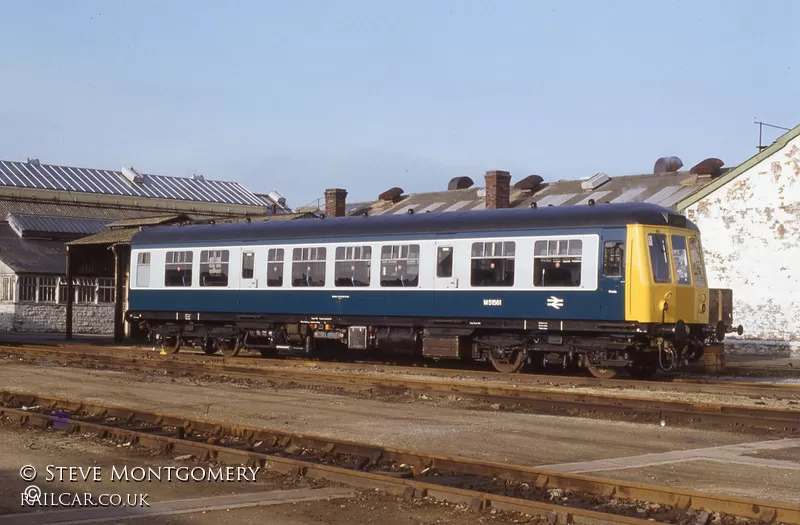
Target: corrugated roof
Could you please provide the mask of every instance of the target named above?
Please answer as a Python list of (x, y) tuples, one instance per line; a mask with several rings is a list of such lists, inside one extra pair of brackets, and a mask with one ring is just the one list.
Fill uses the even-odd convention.
[(132, 238), (134, 234), (141, 230), (139, 227), (132, 227), (128, 228), (116, 228), (100, 233), (91, 236), (85, 237), (66, 243), (67, 246), (86, 245), (103, 245), (130, 244)]
[(196, 177), (189, 178), (147, 174), (142, 174), (140, 182), (132, 182), (120, 171), (41, 164), (37, 162), (0, 161), (0, 186), (40, 189), (109, 195), (115, 195), (213, 203), (259, 206), (264, 206), (264, 201), (236, 182), (220, 181)]
[(37, 238), (70, 239), (106, 231), (108, 229), (103, 220), (81, 218), (42, 216), (26, 214), (9, 213), (6, 218), (10, 226), (21, 238)]
[(66, 266), (65, 257), (66, 251), (63, 241), (51, 240), (21, 239), (8, 223), (0, 223), (0, 260), (17, 273), (64, 274)]
[[(647, 202), (673, 209), (678, 202), (695, 193), (715, 179), (701, 178), (684, 171), (664, 174), (635, 175), (612, 177), (606, 182), (592, 189), (584, 189), (585, 180), (568, 180), (544, 183), (535, 191), (516, 190), (512, 185), (510, 195), (510, 207), (529, 207), (535, 202), (537, 206), (550, 206), (585, 205), (591, 199), (598, 203), (611, 202)], [(480, 186), (465, 189), (405, 195), (398, 203), (377, 200), (371, 203), (352, 206), (349, 215), (363, 214), (366, 210), (368, 215), (405, 214), (412, 210), (416, 213), (435, 212), (464, 211), (485, 209), (485, 189)]]

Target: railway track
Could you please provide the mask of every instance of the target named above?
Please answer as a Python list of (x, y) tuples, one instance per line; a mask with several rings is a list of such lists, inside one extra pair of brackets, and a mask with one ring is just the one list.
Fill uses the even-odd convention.
[(687, 379), (676, 377), (638, 380), (634, 379), (600, 379), (591, 377), (526, 373), (508, 375), (489, 370), (454, 368), (445, 363), (422, 366), (413, 366), (370, 362), (312, 361), (305, 359), (284, 359), (247, 356), (228, 358), (206, 355), (199, 351), (184, 351), (178, 355), (156, 356), (152, 350), (139, 348), (65, 344), (59, 345), (21, 345), (0, 344), (0, 352), (46, 355), (85, 359), (100, 354), (124, 357), (137, 357), (145, 359), (182, 360), (220, 366), (234, 366), (270, 370), (274, 368), (307, 370), (311, 367), (336, 373), (363, 372), (390, 373), (401, 375), (422, 375), (431, 377), (486, 382), (504, 382), (515, 385), (578, 388), (595, 388), (613, 390), (634, 390), (646, 392), (668, 391), (692, 393), (746, 396), (756, 398), (793, 399), (800, 402), (800, 384), (730, 381), (717, 381), (705, 379)]
[(387, 377), (383, 375), (333, 373), (298, 367), (260, 369), (249, 366), (252, 360), (222, 362), (176, 358), (163, 359), (152, 355), (142, 357), (116, 353), (87, 351), (83, 352), (35, 349), (26, 355), (83, 366), (105, 367), (115, 370), (147, 371), (152, 370), (186, 376), (220, 378), (224, 377), (266, 382), (278, 385), (374, 395), (409, 394), (420, 396), (453, 398), (474, 403), (479, 407), (557, 415), (618, 419), (631, 422), (654, 423), (724, 429), (763, 434), (792, 435), (800, 431), (800, 410), (668, 400), (656, 397), (639, 397), (585, 393), (520, 384), (509, 385), (477, 384), (471, 382)]
[(800, 523), (800, 506), (621, 481), (611, 479), (454, 458), (319, 437), (174, 416), (120, 407), (5, 391), (0, 393), (0, 418), (24, 426), (97, 436), (174, 454), (190, 454), (199, 460), (258, 466), (291, 475), (321, 478), (363, 488), (375, 488), (401, 494), (408, 499), (427, 497), (469, 504), (473, 510), (480, 511), (489, 507), (547, 517), (549, 523), (618, 523), (634, 525), (657, 522), (668, 523), (706, 523), (709, 511), (719, 513), (723, 520), (736, 517), (754, 520), (758, 523)]

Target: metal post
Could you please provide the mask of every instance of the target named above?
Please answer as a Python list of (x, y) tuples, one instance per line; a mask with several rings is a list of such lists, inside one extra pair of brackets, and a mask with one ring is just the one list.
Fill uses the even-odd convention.
[(124, 271), (124, 263), (121, 259), (120, 249), (119, 245), (113, 245), (112, 249), (114, 256), (114, 283), (115, 289), (114, 312), (114, 342), (121, 342), (124, 338), (124, 286), (125, 282)]
[(72, 340), (73, 316), (73, 309), (74, 291), (72, 282), (73, 278), (71, 250), (68, 245), (66, 248), (66, 276), (67, 286), (66, 291), (67, 295), (66, 300), (66, 340)]

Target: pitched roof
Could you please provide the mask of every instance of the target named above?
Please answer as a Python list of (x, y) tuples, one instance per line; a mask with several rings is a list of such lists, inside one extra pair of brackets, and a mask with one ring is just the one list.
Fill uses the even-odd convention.
[(172, 215), (125, 219), (118, 220), (105, 225), (111, 228), (117, 228), (143, 226), (148, 226), (165, 224), (180, 221), (190, 221), (190, 216), (183, 214), (174, 214)]
[(698, 191), (688, 196), (677, 203), (675, 207), (679, 210), (684, 210), (713, 192), (717, 189), (726, 184), (784, 147), (792, 140), (800, 134), (800, 125), (798, 125), (774, 141), (771, 145), (721, 176), (715, 179)]
[[(510, 193), (510, 207), (530, 207), (534, 202), (538, 207), (577, 205), (586, 205), (591, 198), (598, 203), (644, 202), (672, 208), (682, 199), (695, 193), (714, 180), (693, 175), (686, 171), (668, 173), (636, 175), (580, 180), (563, 180), (555, 182), (544, 182), (534, 191), (517, 189), (512, 185)], [(383, 215), (404, 214), (411, 210), (417, 213), (478, 210), (485, 209), (485, 188), (474, 187), (470, 188), (407, 195), (397, 202), (379, 200), (350, 206), (348, 215), (359, 215), (365, 212), (369, 215)]]
[(72, 239), (87, 235), (98, 233), (108, 229), (102, 220), (80, 218), (43, 216), (26, 214), (8, 213), (7, 218), (8, 224), (21, 238)]
[(93, 235), (77, 239), (66, 243), (67, 246), (86, 245), (107, 245), (130, 244), (132, 237), (142, 229), (138, 227), (129, 227), (125, 228), (117, 228)]
[(236, 182), (210, 180), (201, 176), (191, 177), (174, 177), (139, 173), (127, 168), (122, 171), (41, 164), (37, 161), (24, 162), (6, 161), (0, 160), (0, 186), (51, 190), (84, 193), (200, 202), (257, 206), (264, 206), (264, 201)]
[(9, 224), (0, 222), (0, 260), (17, 273), (65, 274), (65, 247), (63, 241), (53, 240), (24, 239), (19, 237)]

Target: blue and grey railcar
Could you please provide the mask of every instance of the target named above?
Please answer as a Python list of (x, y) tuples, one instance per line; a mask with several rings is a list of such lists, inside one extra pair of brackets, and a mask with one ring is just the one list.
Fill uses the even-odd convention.
[(139, 323), (163, 342), (164, 352), (175, 352), (189, 342), (211, 353), (234, 355), (248, 347), (270, 356), (280, 349), (295, 349), (314, 354), (346, 348), (363, 351), (403, 349), (429, 358), (489, 361), (499, 371), (516, 372), (526, 363), (583, 366), (599, 377), (611, 377), (622, 369), (645, 375), (701, 356), (703, 347), (720, 334), (708, 325), (708, 290), (697, 227), (680, 214), (650, 204), (606, 204), (600, 205), (297, 220), (155, 227), (143, 230), (133, 237), (128, 320)]

